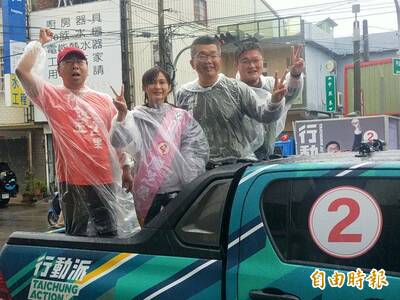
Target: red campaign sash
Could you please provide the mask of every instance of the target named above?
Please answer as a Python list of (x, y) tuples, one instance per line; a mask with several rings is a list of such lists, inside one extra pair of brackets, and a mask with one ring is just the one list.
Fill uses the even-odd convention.
[[(171, 107), (166, 113), (160, 128), (153, 139), (153, 143), (146, 156), (139, 164), (138, 170), (134, 177), (133, 193), (135, 202), (135, 207), (137, 216), (140, 223), (142, 225), (154, 198), (163, 182), (175, 155), (179, 148), (182, 132), (189, 120), (182, 110)], [(169, 141), (166, 141), (164, 137), (169, 137)]]

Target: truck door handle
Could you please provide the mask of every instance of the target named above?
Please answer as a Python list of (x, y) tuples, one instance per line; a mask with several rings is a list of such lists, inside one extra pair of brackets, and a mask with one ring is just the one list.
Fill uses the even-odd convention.
[(258, 290), (251, 290), (249, 294), (250, 294), (250, 298), (256, 300), (300, 300), (300, 298), (294, 295), (290, 294), (288, 294), (278, 289), (274, 288), (266, 288), (268, 289)]

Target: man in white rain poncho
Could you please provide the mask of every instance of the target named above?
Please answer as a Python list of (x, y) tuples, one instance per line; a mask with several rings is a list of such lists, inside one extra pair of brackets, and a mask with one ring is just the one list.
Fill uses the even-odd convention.
[[(304, 69), (304, 60), (300, 57), (301, 47), (296, 49), (292, 48), (292, 53), (290, 71), (285, 78), (285, 82), (288, 92), (285, 97), (285, 105), (281, 117), (276, 121), (264, 124), (265, 136), (263, 146), (256, 150), (256, 154), (259, 159), (267, 158), (273, 153), (275, 140), (284, 129), (286, 120), (287, 114), (293, 102), (301, 92), (303, 87), (303, 78), (302, 73)], [(275, 82), (275, 78), (271, 76), (262, 76), (263, 66), (263, 60), (262, 51), (258, 44), (250, 42), (240, 45), (237, 49), (235, 55), (235, 65), (238, 72), (237, 77), (252, 88), (258, 96), (259, 102), (263, 104), (267, 95), (272, 93)]]
[[(129, 233), (131, 229), (129, 217), (129, 212), (134, 214), (132, 198), (129, 205), (129, 195), (118, 189), (114, 182), (121, 180), (121, 168), (119, 164), (119, 156), (109, 142), (109, 130), (116, 111), (110, 96), (90, 89), (85, 84), (88, 73), (88, 65), (86, 56), (81, 49), (73, 47), (64, 48), (58, 54), (57, 58), (58, 72), (63, 81), (63, 85), (56, 86), (46, 81), (38, 75), (37, 66), (46, 62), (46, 54), (43, 46), (52, 40), (53, 34), (48, 28), (41, 28), (38, 41), (33, 41), (28, 44), (16, 69), (16, 73), (27, 94), (38, 107), (44, 112), (53, 133), (56, 162), (56, 173), (60, 185), (61, 205), (64, 216), (67, 234), (76, 235), (82, 235), (93, 234), (101, 236), (114, 236), (118, 233)], [(128, 205), (130, 211), (122, 207), (123, 203)], [(89, 219), (94, 228), (88, 229)]]
[[(261, 144), (253, 145), (249, 136), (253, 135), (254, 130), (246, 117), (265, 123), (277, 120), (280, 116), (284, 102), (283, 98), (287, 90), (277, 79), (273, 94), (267, 95), (264, 103), (258, 103), (257, 96), (247, 85), (235, 79), (228, 78), (219, 73), (221, 62), (221, 48), (218, 40), (209, 36), (201, 36), (193, 41), (191, 48), (191, 65), (198, 75), (198, 79), (183, 86), (177, 93), (177, 105), (191, 112), (196, 120), (200, 123), (207, 137), (210, 147), (210, 159), (217, 161), (221, 159), (230, 158), (256, 159), (254, 152)], [(263, 138), (263, 128), (259, 126), (261, 132), (257, 134)]]
[(199, 175), (205, 172), (205, 166), (208, 160), (209, 150), (207, 140), (201, 127), (188, 112), (173, 106), (166, 102), (172, 86), (170, 76), (162, 68), (154, 67), (144, 73), (142, 80), (143, 89), (145, 93), (146, 105), (135, 107), (132, 111), (128, 111), (122, 90), (120, 95), (115, 93), (116, 97), (115, 105), (119, 114), (114, 118), (111, 141), (114, 146), (131, 154), (135, 161), (135, 165), (131, 171), (134, 178), (133, 187), (128, 187), (133, 193), (136, 211), (139, 223), (143, 226), (152, 220), (182, 189), (185, 184), (190, 182)]

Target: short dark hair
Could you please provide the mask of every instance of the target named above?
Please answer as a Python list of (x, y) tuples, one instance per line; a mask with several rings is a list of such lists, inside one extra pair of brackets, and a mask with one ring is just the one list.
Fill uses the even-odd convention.
[(328, 142), (325, 146), (325, 149), (326, 151), (329, 146), (334, 144), (337, 145), (337, 146), (340, 151), (340, 144), (336, 141), (332, 141)]
[[(170, 91), (171, 90), (173, 89), (173, 84), (170, 75), (162, 68), (157, 66), (152, 68), (151, 68), (144, 73), (142, 77), (142, 86), (143, 88), (148, 85), (154, 83), (159, 73), (162, 73), (165, 77), (168, 83), (171, 87)], [(145, 100), (148, 100), (147, 94), (145, 92)]]
[(238, 45), (235, 52), (235, 60), (237, 63), (241, 54), (247, 51), (254, 50), (256, 50), (260, 52), (260, 54), (262, 54), (262, 50), (260, 46), (257, 43), (253, 42), (246, 42)]
[(221, 44), (219, 40), (214, 37), (208, 35), (205, 35), (198, 37), (194, 40), (193, 41), (191, 45), (191, 57), (193, 58), (195, 55), (196, 50), (196, 46), (201, 45), (216, 45), (219, 52), (221, 52)]

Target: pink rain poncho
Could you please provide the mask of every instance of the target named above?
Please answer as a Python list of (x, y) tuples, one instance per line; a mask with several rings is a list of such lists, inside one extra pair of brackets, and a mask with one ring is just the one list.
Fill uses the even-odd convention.
[(188, 112), (166, 103), (162, 103), (158, 108), (152, 108), (145, 106), (139, 106), (130, 111), (123, 122), (117, 122), (114, 118), (111, 138), (112, 144), (117, 148), (131, 155), (135, 163), (132, 173), (134, 177), (133, 193), (137, 215), (142, 225), (149, 210), (155, 195), (181, 191), (184, 185), (206, 171), (205, 167), (208, 160), (209, 150), (207, 140), (201, 127)]

